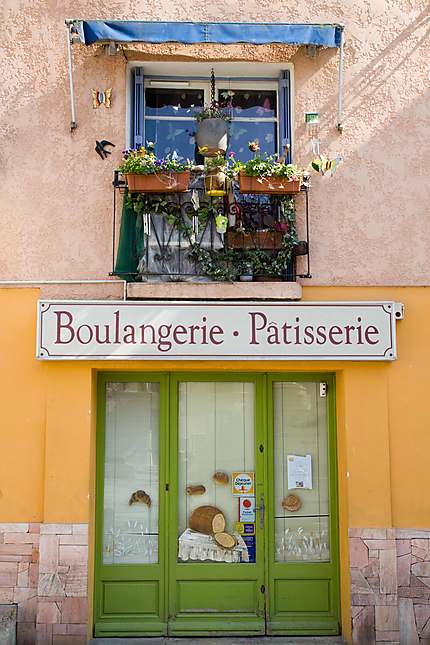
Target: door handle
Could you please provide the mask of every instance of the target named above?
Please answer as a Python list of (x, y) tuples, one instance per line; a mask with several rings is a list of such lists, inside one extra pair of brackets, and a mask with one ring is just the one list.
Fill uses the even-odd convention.
[(264, 505), (264, 497), (263, 493), (260, 497), (259, 511), (260, 521), (260, 528), (263, 529), (264, 527), (265, 503)]

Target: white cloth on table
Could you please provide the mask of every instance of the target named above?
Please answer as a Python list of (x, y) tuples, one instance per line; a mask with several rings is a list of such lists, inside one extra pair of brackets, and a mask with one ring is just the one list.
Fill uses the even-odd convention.
[(209, 560), (219, 562), (249, 562), (249, 557), (247, 547), (242, 537), (236, 533), (234, 533), (237, 543), (233, 549), (225, 549), (218, 545), (212, 536), (193, 531), (187, 528), (179, 538), (178, 556), (182, 561), (195, 560), (202, 561)]

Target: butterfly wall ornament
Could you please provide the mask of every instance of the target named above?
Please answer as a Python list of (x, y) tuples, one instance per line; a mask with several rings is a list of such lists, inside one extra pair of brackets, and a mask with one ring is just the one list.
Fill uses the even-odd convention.
[(107, 88), (106, 90), (102, 91), (93, 88), (91, 91), (92, 93), (93, 109), (96, 109), (103, 105), (107, 108), (111, 108), (111, 102), (112, 88)]
[(312, 168), (324, 176), (326, 175), (331, 177), (336, 173), (337, 167), (341, 164), (343, 160), (342, 156), (338, 156), (333, 159), (330, 159), (320, 154), (311, 163)]

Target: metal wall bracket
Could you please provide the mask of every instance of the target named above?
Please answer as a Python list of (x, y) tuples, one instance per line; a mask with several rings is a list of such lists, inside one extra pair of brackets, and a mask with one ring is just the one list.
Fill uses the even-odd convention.
[(396, 320), (402, 320), (404, 317), (404, 305), (403, 303), (395, 302), (394, 305), (394, 316)]

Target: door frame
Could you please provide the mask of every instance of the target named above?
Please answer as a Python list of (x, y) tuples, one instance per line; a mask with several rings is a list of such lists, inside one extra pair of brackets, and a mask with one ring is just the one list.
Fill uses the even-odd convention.
[[(98, 373), (97, 392), (96, 478), (93, 622), (95, 636), (136, 636), (140, 634), (147, 636), (171, 634), (177, 636), (184, 635), (251, 634), (340, 634), (339, 525), (337, 466), (335, 374), (315, 372), (233, 372), (110, 371)], [(262, 584), (257, 600), (258, 618), (224, 616), (219, 629), (208, 629), (208, 616), (174, 618), (176, 595), (177, 567), (189, 566), (177, 562), (178, 490), (178, 382), (203, 380), (212, 382), (245, 381), (255, 383), (255, 449), (256, 503), (264, 493), (266, 512), (264, 528), (257, 533), (257, 563), (242, 567), (244, 579), (248, 567), (260, 568), (258, 579), (263, 575)], [(301, 620), (276, 619), (273, 569), (276, 564), (274, 558), (274, 471), (273, 462), (274, 446), (273, 401), (270, 385), (275, 381), (300, 382), (324, 382), (328, 383), (327, 404), (331, 557), (334, 569), (331, 597), (332, 624), (315, 622), (312, 627)], [(133, 564), (103, 565), (103, 516), (105, 433), (105, 386), (108, 381), (122, 382), (133, 381), (160, 383), (160, 422), (159, 443), (160, 465), (159, 488), (159, 564)], [(103, 614), (103, 583), (107, 578), (111, 581), (132, 580), (159, 581), (158, 616), (109, 617)], [(241, 565), (196, 563), (200, 567), (223, 567), (241, 567)], [(198, 570), (190, 578), (198, 578)], [(261, 618), (265, 628), (261, 632)], [(256, 531), (259, 521), (257, 512)], [(263, 453), (258, 449), (263, 444)]]

